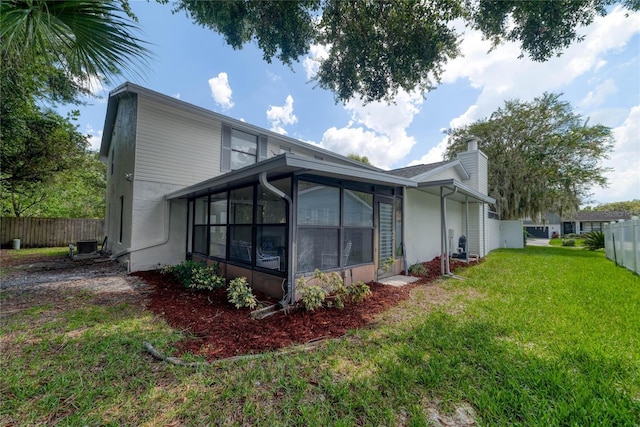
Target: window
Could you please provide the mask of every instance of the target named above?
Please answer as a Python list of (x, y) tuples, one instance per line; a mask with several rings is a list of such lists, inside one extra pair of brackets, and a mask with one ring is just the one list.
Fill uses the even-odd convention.
[(402, 198), (396, 198), (395, 201), (395, 257), (399, 257), (403, 255), (403, 229), (402, 225), (403, 217), (403, 207)]
[(299, 181), (298, 190), (298, 200), (297, 219), (298, 225), (339, 226), (340, 216), (340, 189), (337, 187), (332, 187), (305, 181)]
[(120, 196), (120, 213), (119, 234), (119, 243), (122, 243), (123, 239), (123, 232), (124, 206), (124, 196)]
[(230, 245), (229, 259), (249, 264), (252, 263), (253, 248), (252, 237), (253, 211), (253, 191), (254, 187), (252, 186), (229, 191), (230, 214), (229, 223)]
[(208, 197), (204, 196), (195, 200), (194, 207), (194, 215), (193, 246), (194, 253), (206, 255), (208, 246), (207, 239), (207, 232), (208, 224), (207, 226), (208, 210)]
[(267, 158), (267, 152), (268, 138), (264, 135), (257, 135), (235, 129), (228, 125), (223, 123), (221, 127), (221, 159), (220, 168), (221, 172), (225, 172), (242, 168), (256, 163)]
[(297, 271), (302, 273), (318, 269), (325, 270), (373, 262), (373, 226), (374, 222), (373, 193), (347, 188), (342, 191), (340, 187), (320, 184), (301, 180), (298, 184), (298, 205), (297, 209), (298, 245)]
[(234, 170), (256, 163), (257, 159), (258, 145), (258, 137), (232, 128), (231, 133), (230, 148), (231, 146), (231, 169)]
[[(256, 266), (276, 270), (284, 271), (286, 267), (287, 247), (287, 209), (286, 202), (260, 185), (257, 188), (256, 246), (257, 250), (256, 257)], [(280, 190), (289, 195), (291, 194), (291, 179), (287, 178), (271, 182), (271, 184)]]
[(212, 256), (222, 258), (226, 258), (226, 246), (227, 224), (227, 192), (223, 193), (210, 195), (209, 208), (209, 256)]
[(373, 194), (347, 189), (343, 192), (344, 228), (343, 250), (342, 255), (344, 265), (356, 265), (373, 261)]

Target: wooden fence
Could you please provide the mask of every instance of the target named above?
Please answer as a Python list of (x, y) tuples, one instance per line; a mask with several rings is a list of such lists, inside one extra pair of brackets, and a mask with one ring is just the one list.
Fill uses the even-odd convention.
[(66, 218), (60, 218), (2, 217), (0, 221), (0, 244), (4, 247), (13, 247), (13, 239), (20, 239), (22, 248), (35, 247), (52, 247), (67, 246), (71, 243), (75, 244), (77, 241), (95, 239), (101, 244), (104, 236), (104, 220), (100, 219)]

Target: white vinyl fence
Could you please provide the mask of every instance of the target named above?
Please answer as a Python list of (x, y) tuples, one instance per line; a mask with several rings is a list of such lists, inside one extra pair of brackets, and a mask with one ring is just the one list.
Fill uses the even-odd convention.
[(640, 219), (634, 216), (631, 220), (614, 222), (609, 224), (604, 224), (605, 246), (605, 250), (607, 258), (639, 274), (640, 274)]

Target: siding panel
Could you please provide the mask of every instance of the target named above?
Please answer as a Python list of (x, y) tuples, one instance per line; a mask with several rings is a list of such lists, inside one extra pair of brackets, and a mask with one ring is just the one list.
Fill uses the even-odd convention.
[(221, 133), (221, 125), (219, 121), (209, 120), (181, 111), (171, 110), (161, 104), (143, 97), (139, 97), (137, 140), (136, 178), (148, 181), (186, 186), (220, 175)]

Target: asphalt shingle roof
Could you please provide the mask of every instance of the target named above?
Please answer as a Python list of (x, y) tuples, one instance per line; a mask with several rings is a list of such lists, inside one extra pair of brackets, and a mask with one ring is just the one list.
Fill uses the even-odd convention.
[(405, 178), (412, 178), (439, 167), (446, 164), (451, 161), (442, 161), (440, 162), (426, 164), (416, 165), (387, 171), (388, 174)]

